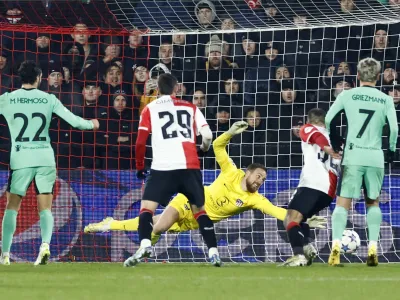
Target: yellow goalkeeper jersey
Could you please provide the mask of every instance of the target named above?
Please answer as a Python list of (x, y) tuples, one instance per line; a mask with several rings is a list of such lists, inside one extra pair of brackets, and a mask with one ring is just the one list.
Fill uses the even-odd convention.
[(251, 193), (243, 190), (241, 186), (241, 181), (245, 175), (245, 172), (237, 168), (230, 159), (226, 150), (226, 146), (229, 142), (232, 136), (225, 132), (213, 142), (213, 146), (216, 159), (221, 169), (221, 173), (211, 185), (205, 187), (205, 207), (208, 215), (212, 221), (219, 221), (227, 218), (231, 216), (239, 214), (250, 209), (257, 209), (264, 213), (276, 218), (280, 220), (284, 220), (286, 213), (286, 209), (281, 208), (274, 205), (266, 198), (257, 192)]

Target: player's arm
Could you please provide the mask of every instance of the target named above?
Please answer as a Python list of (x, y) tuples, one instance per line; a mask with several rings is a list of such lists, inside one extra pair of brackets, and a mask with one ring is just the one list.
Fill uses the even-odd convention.
[(347, 91), (343, 91), (336, 99), (332, 106), (330, 108), (325, 118), (325, 123), (327, 131), (328, 130), (331, 141), (331, 145), (335, 150), (339, 150), (341, 148), (343, 141), (343, 139), (338, 135), (336, 131), (335, 124), (332, 122), (335, 117), (343, 111), (344, 111), (344, 106), (343, 95)]
[[(147, 105), (143, 110), (140, 116), (140, 119), (135, 149), (136, 169), (143, 175), (140, 175), (144, 179), (145, 160), (146, 145), (148, 137), (151, 132), (151, 120), (150, 111)], [(138, 178), (139, 174), (138, 172)]]
[(397, 117), (393, 101), (388, 101), (386, 102), (387, 112), (387, 118), (390, 130), (389, 144), (389, 148), (392, 152), (396, 152), (396, 147), (398, 135), (398, 124)]
[(213, 143), (213, 147), (216, 160), (220, 167), (222, 172), (226, 172), (233, 168), (236, 170), (236, 167), (232, 163), (226, 151), (226, 147), (232, 137), (237, 134), (242, 133), (248, 126), (247, 122), (242, 121), (238, 121), (233, 124), (229, 130), (218, 137)]
[(53, 95), (51, 95), (53, 98), (54, 103), (53, 112), (54, 113), (71, 125), (72, 127), (77, 128), (83, 130), (89, 130), (93, 129), (97, 130), (99, 128), (99, 124), (97, 120), (86, 120), (74, 114), (63, 105), (59, 99), (58, 99)]
[(341, 158), (339, 154), (335, 153), (328, 140), (317, 128), (311, 125), (305, 125), (300, 128), (300, 137), (302, 141), (313, 145), (318, 145), (322, 151), (323, 151), (328, 154), (337, 159)]
[(211, 145), (212, 139), (212, 133), (206, 120), (204, 116), (200, 110), (196, 106), (195, 119), (195, 123), (197, 127), (197, 135), (201, 134), (202, 138), (202, 144), (200, 148), (203, 152), (207, 152), (209, 149)]

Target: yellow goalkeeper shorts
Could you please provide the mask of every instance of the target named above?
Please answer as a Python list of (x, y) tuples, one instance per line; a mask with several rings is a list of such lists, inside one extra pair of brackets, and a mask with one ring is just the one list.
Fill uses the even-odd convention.
[(171, 228), (167, 231), (172, 232), (181, 232), (193, 230), (198, 229), (198, 224), (192, 213), (189, 201), (183, 194), (179, 194), (173, 198), (171, 202), (167, 205), (172, 207), (178, 211), (179, 215), (179, 220), (171, 226)]

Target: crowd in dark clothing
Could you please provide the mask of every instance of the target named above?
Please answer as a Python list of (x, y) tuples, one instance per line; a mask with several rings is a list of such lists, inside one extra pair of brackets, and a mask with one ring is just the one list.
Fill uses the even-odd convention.
[[(319, 107), (327, 110), (342, 90), (353, 88), (358, 84), (356, 71), (358, 60), (371, 56), (382, 63), (382, 75), (378, 82), (378, 88), (394, 97), (396, 109), (400, 101), (400, 87), (397, 82), (400, 69), (399, 56), (399, 44), (400, 23), (356, 26), (217, 34), (207, 33), (144, 36), (139, 30), (132, 30), (128, 36), (104, 36), (88, 35), (86, 24), (78, 23), (70, 34), (29, 33), (14, 31), (0, 31), (1, 42), (0, 65), (0, 93), (9, 92), (21, 87), (17, 72), (18, 66), (25, 60), (35, 60), (43, 70), (43, 80), (40, 89), (56, 95), (64, 105), (77, 115), (87, 119), (97, 118), (100, 122), (100, 130), (96, 132), (83, 132), (71, 129), (69, 125), (55, 116), (51, 123), (51, 137), (59, 168), (135, 169), (134, 149), (140, 114), (144, 107), (157, 97), (156, 80), (160, 73), (170, 72), (178, 78), (180, 87), (176, 97), (195, 103), (205, 115), (212, 129), (215, 138), (228, 129), (233, 122), (243, 119), (249, 123), (248, 129), (241, 135), (234, 138), (228, 148), (229, 154), (238, 166), (245, 167), (252, 162), (258, 162), (270, 167), (300, 167), (302, 163), (299, 129), (306, 121), (307, 112), (312, 108)], [(0, 119), (0, 146), (3, 151), (10, 145), (9, 134), (4, 119)], [(203, 160), (203, 168), (217, 168), (211, 149)], [(221, 16), (221, 28), (235, 28), (235, 19)], [(6, 168), (7, 158), (2, 154), (0, 166)], [(204, 0), (205, 4), (197, 9), (212, 10)], [(152, 153), (149, 146), (148, 157)]]

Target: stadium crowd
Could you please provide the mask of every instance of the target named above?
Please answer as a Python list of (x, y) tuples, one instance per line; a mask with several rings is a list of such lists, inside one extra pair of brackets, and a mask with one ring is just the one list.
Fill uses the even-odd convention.
[[(178, 78), (181, 85), (176, 97), (195, 103), (204, 113), (216, 137), (229, 128), (234, 121), (245, 119), (250, 125), (244, 133), (233, 140), (229, 146), (229, 154), (238, 166), (243, 167), (254, 161), (270, 167), (300, 167), (302, 163), (299, 134), (299, 127), (306, 122), (305, 117), (310, 108), (319, 107), (327, 110), (342, 90), (357, 87), (356, 64), (361, 58), (372, 57), (382, 62), (382, 73), (379, 88), (393, 97), (397, 109), (400, 102), (400, 86), (397, 82), (400, 70), (399, 57), (399, 46), (400, 23), (320, 28), (231, 33), (237, 22), (228, 15), (218, 15), (213, 2), (206, 0), (197, 2), (194, 17), (200, 26), (206, 29), (211, 25), (229, 32), (220, 34), (200, 33), (144, 36), (140, 30), (132, 29), (129, 36), (89, 35), (84, 21), (75, 24), (70, 34), (29, 33), (9, 30), (0, 31), (1, 44), (0, 61), (0, 93), (20, 88), (17, 69), (21, 62), (28, 59), (38, 62), (43, 71), (43, 80), (40, 89), (56, 95), (74, 113), (87, 119), (98, 118), (101, 124), (99, 132), (77, 132), (55, 117), (51, 122), (51, 136), (59, 168), (134, 169), (134, 147), (140, 112), (149, 103), (157, 98), (156, 77), (168, 71)], [(1, 155), (0, 168), (7, 168), (7, 150), (10, 146), (9, 135), (4, 119), (0, 119), (0, 145)], [(22, 12), (16, 9), (6, 11), (7, 19), (12, 25), (23, 21)], [(203, 168), (216, 168), (212, 148), (203, 160)], [(307, 22), (307, 17), (299, 11), (292, 16), (293, 22), (301, 26)], [(345, 131), (345, 119), (336, 121), (343, 135)], [(278, 11), (272, 6), (269, 10), (269, 18), (273, 19)], [(146, 156), (151, 158), (151, 146)]]

